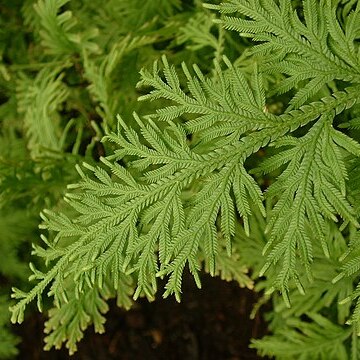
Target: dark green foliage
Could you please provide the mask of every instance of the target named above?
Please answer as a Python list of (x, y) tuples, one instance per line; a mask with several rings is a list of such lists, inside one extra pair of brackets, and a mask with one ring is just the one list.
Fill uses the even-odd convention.
[[(202, 270), (265, 293), (260, 303), (272, 300), (273, 310), (268, 316), (271, 335), (252, 341), (262, 355), (272, 355), (279, 359), (358, 359), (360, 329), (359, 240), (359, 213), (360, 24), (360, 6), (357, 1), (323, 0), (240, 0), (214, 1), (203, 7), (200, 1), (148, 1), (112, 0), (101, 6), (99, 1), (31, 0), (3, 8), (13, 15), (8, 32), (1, 33), (1, 85), (4, 95), (0, 109), (2, 150), (0, 161), (1, 212), (11, 211), (14, 216), (4, 218), (5, 237), (0, 246), (10, 254), (7, 277), (24, 274), (17, 248), (34, 241), (33, 253), (43, 260), (30, 267), (35, 285), (27, 292), (14, 288), (15, 305), (11, 307), (13, 322), (23, 322), (25, 307), (36, 298), (39, 310), (53, 302), (45, 328), (47, 334), (45, 349), (66, 345), (72, 354), (85, 329), (93, 323), (96, 332), (103, 332), (108, 298), (116, 298), (119, 306), (127, 308), (141, 295), (153, 300), (158, 291), (158, 277), (168, 280), (162, 296), (173, 295), (180, 301), (183, 271), (190, 271), (201, 288), (198, 272)], [(36, 239), (36, 214), (41, 211), (42, 245)], [(23, 240), (24, 229), (10, 230), (20, 217), (29, 237)], [(8, 46), (13, 35), (19, 45), (17, 51)]]

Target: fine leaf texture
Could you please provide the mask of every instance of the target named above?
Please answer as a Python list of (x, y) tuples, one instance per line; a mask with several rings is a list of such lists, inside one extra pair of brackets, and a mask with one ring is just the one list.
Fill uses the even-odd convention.
[[(255, 290), (265, 290), (265, 298), (272, 296), (274, 307), (270, 329), (275, 334), (253, 343), (262, 354), (273, 355), (280, 359), (354, 359), (359, 346), (356, 335), (360, 333), (359, 236), (359, 211), (360, 147), (358, 134), (360, 110), (360, 5), (352, 1), (227, 0), (220, 4), (206, 4), (207, 9), (185, 22), (174, 15), (183, 5), (178, 1), (158, 1), (145, 5), (143, 25), (139, 30), (132, 6), (126, 0), (117, 3), (136, 35), (123, 31), (115, 43), (101, 33), (98, 38), (108, 43), (100, 56), (97, 51), (97, 34), (84, 32), (73, 20), (69, 1), (39, 1), (35, 8), (41, 20), (37, 24), (43, 48), (54, 56), (70, 55), (70, 62), (63, 61), (54, 68), (40, 70), (35, 77), (18, 75), (17, 105), (24, 118), (24, 128), (33, 160), (43, 151), (61, 152), (71, 136), (71, 125), (79, 129), (72, 152), (77, 155), (82, 147), (87, 147), (85, 161), (76, 166), (79, 178), (69, 185), (65, 200), (67, 207), (55, 202), (51, 209), (42, 211), (42, 246), (35, 244), (33, 253), (44, 260), (46, 267), (32, 267), (34, 286), (28, 293), (15, 288), (12, 296), (18, 301), (11, 309), (13, 322), (23, 322), (25, 307), (35, 299), (41, 312), (44, 295), (55, 302), (45, 329), (49, 333), (46, 347), (66, 345), (72, 354), (86, 327), (93, 323), (96, 331), (102, 332), (107, 298), (116, 297), (120, 306), (129, 307), (132, 300), (144, 296), (153, 301), (158, 290), (158, 277), (167, 279), (163, 296), (173, 295), (180, 302), (183, 271), (189, 271), (200, 288), (200, 269), (254, 289), (254, 279), (259, 278)], [(141, 56), (143, 48), (145, 60), (137, 90), (118, 98), (112, 93), (120, 88), (126, 91), (134, 79), (126, 85), (115, 81), (117, 73), (126, 84), (126, 65)], [(58, 121), (60, 113), (70, 107), (72, 99), (86, 99), (88, 109), (94, 101), (97, 114), (85, 115), (81, 104), (76, 108), (82, 115), (64, 124)], [(155, 57), (153, 51), (168, 30), (177, 26), (181, 22), (181, 35), (163, 52), (167, 53), (148, 67)], [(65, 80), (69, 67), (79, 68), (78, 58), (83, 66), (81, 84), (89, 93), (82, 97)], [(132, 112), (128, 105), (138, 94), (145, 111)], [(172, 56), (173, 45), (186, 44), (183, 56)], [(198, 66), (182, 60), (197, 50)], [(84, 129), (97, 132), (90, 140), (82, 138)], [(212, 25), (209, 10), (218, 10), (219, 18)], [(173, 19), (160, 31), (156, 24), (168, 17)], [(88, 155), (95, 146), (101, 147), (97, 159)], [(154, 19), (153, 6), (159, 6), (159, 16)], [(112, 17), (104, 14), (102, 26)], [(243, 47), (247, 48), (246, 55), (237, 53)], [(211, 49), (211, 54), (201, 55), (205, 49)], [(103, 122), (93, 121), (99, 114)], [(104, 132), (102, 143), (97, 142)]]

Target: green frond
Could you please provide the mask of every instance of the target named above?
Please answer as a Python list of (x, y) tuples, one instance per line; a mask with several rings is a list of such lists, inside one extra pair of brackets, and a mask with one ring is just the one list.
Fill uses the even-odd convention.
[[(224, 51), (224, 30), (219, 26), (214, 24), (213, 17), (208, 14), (204, 13), (199, 13), (195, 17), (190, 19), (184, 27), (180, 28), (180, 34), (177, 39), (177, 43), (181, 44), (185, 43), (190, 51), (196, 51), (205, 48), (211, 48), (214, 53), (212, 57), (219, 62)], [(212, 31), (214, 26), (218, 27), (219, 35), (215, 36)]]
[(60, 69), (50, 70), (45, 68), (37, 74), (34, 80), (22, 75), (17, 84), (18, 112), (24, 114), (24, 125), (27, 133), (28, 141), (28, 147), (35, 158), (39, 153), (40, 149), (45, 149), (59, 151), (60, 149), (61, 129), (58, 111), (69, 95), (69, 91), (62, 81), (64, 75)]
[[(353, 293), (353, 281), (349, 278), (334, 284), (332, 281), (337, 274), (342, 265), (339, 259), (347, 247), (347, 239), (339, 230), (335, 224), (328, 222), (325, 225), (324, 233), (329, 251), (329, 258), (324, 258), (321, 244), (314, 243), (314, 262), (312, 266), (312, 280), (310, 283), (306, 278), (307, 275), (305, 269), (299, 268), (300, 277), (304, 282), (304, 286), (306, 290), (305, 294), (300, 294), (295, 285), (291, 283), (289, 297), (291, 300), (291, 308), (286, 308), (286, 306), (280, 297), (274, 297), (273, 305), (275, 314), (283, 319), (294, 317), (299, 317), (308, 312), (326, 313), (330, 308), (337, 317), (339, 324), (345, 324), (351, 313), (351, 303), (342, 303), (343, 299), (347, 298)], [(271, 277), (269, 276), (266, 282), (271, 284)]]
[[(290, 2), (283, 1), (277, 2), (273, 0), (266, 2), (260, 0), (252, 1), (230, 0), (217, 6), (210, 6), (225, 15), (220, 21), (225, 28), (239, 32), (241, 36), (246, 36), (261, 44), (253, 46), (253, 54), (261, 54), (266, 57), (263, 61), (265, 71), (273, 72), (274, 68), (290, 77), (284, 79), (277, 87), (277, 92), (282, 93), (293, 89), (297, 90), (289, 104), (289, 109), (298, 108), (316, 95), (326, 84), (335, 79), (359, 83), (360, 79), (359, 66), (359, 59), (356, 55), (359, 49), (356, 39), (355, 21), (359, 16), (359, 8), (352, 12), (351, 18), (347, 23), (347, 28), (343, 29), (336, 15), (336, 6), (332, 6), (332, 1), (324, 1), (304, 0), (301, 5), (304, 16), (303, 22), (299, 17), (299, 9), (294, 9)], [(298, 81), (308, 79), (307, 84), (298, 90), (296, 88)], [(234, 13), (238, 16), (228, 16)], [(329, 38), (329, 42), (325, 41)]]
[(277, 359), (315, 359), (313, 360), (337, 359), (348, 360), (348, 353), (343, 342), (352, 336), (352, 328), (342, 327), (333, 323), (325, 317), (315, 313), (307, 313), (308, 321), (304, 321), (294, 318), (288, 319), (285, 325), (277, 331), (277, 334), (269, 337), (265, 336), (262, 340), (253, 340), (252, 347), (256, 348), (261, 355), (276, 356)]
[(46, 333), (44, 350), (49, 350), (52, 346), (59, 350), (63, 342), (66, 342), (66, 346), (71, 356), (77, 349), (77, 343), (83, 338), (83, 333), (90, 324), (94, 324), (95, 333), (103, 333), (105, 330), (104, 326), (105, 320), (104, 314), (108, 311), (108, 306), (103, 298), (104, 294), (101, 294), (98, 289), (94, 288), (79, 297), (72, 296), (71, 300), (59, 308), (53, 308), (49, 310), (49, 315), (50, 319), (45, 323), (45, 333)]
[(157, 40), (157, 36), (140, 36), (134, 37), (128, 36), (124, 36), (114, 43), (108, 54), (103, 57), (99, 63), (98, 59), (92, 59), (85, 51), (84, 58), (84, 76), (90, 83), (88, 89), (95, 102), (98, 102), (97, 112), (104, 120), (109, 128), (114, 128), (114, 116), (118, 111), (120, 107), (121, 99), (112, 96), (118, 85), (114, 80), (114, 74), (122, 63), (126, 55), (137, 49), (153, 43)]
[[(140, 97), (140, 100), (154, 100), (163, 98), (171, 101), (176, 104), (157, 110), (157, 119), (164, 121), (170, 121), (187, 114), (193, 114), (197, 117), (185, 122), (185, 127), (188, 132), (194, 133), (206, 129), (206, 139), (211, 140), (218, 137), (216, 129), (231, 125), (232, 132), (226, 131), (221, 135), (236, 134), (237, 137), (249, 130), (261, 129), (269, 126), (274, 122), (274, 118), (269, 114), (264, 112), (264, 94), (259, 75), (255, 74), (254, 79), (259, 87), (252, 91), (248, 81), (240, 70), (232, 66), (229, 61), (225, 59), (228, 70), (223, 72), (216, 64), (217, 74), (215, 78), (205, 78), (198, 67), (194, 66), (195, 77), (191, 74), (187, 66), (183, 63), (183, 71), (187, 81), (188, 92), (183, 91), (178, 76), (174, 71), (174, 68), (169, 65), (165, 57), (163, 57), (164, 72), (165, 82), (159, 74), (158, 65), (154, 65), (153, 73), (143, 70), (141, 74), (142, 78), (138, 86), (150, 86), (154, 89), (147, 95)], [(209, 132), (214, 129), (214, 136)], [(259, 94), (254, 92), (259, 90)]]
[[(340, 215), (343, 220), (358, 226), (357, 218), (353, 208), (346, 197), (346, 184), (347, 174), (343, 162), (343, 158), (337, 147), (339, 143), (347, 147), (348, 151), (354, 152), (359, 145), (349, 138), (347, 142), (337, 140), (348, 137), (332, 129), (329, 120), (326, 116), (321, 118), (299, 142), (292, 148), (298, 150), (292, 153), (292, 160), (285, 156), (285, 158), (289, 163), (286, 169), (270, 187), (267, 192), (268, 198), (277, 199), (267, 226), (267, 232), (271, 234), (265, 250), (272, 248), (267, 261), (263, 269), (264, 273), (271, 264), (281, 263), (281, 268), (273, 285), (279, 288), (286, 294), (288, 290), (288, 283), (291, 278), (299, 279), (296, 263), (298, 258), (303, 266), (309, 270), (313, 259), (312, 241), (307, 228), (311, 228), (322, 247), (325, 255), (329, 256), (328, 244), (324, 232), (326, 218), (337, 221), (336, 215)], [(278, 162), (276, 155), (274, 161), (268, 159), (264, 169), (268, 170), (273, 168)], [(349, 147), (348, 143), (354, 145), (354, 149)]]
[[(250, 278), (249, 273), (248, 275), (249, 270), (244, 263), (245, 262), (241, 255), (241, 248), (237, 249), (232, 252), (231, 256), (229, 256), (226, 246), (221, 245), (216, 256), (215, 261), (215, 267), (214, 271), (213, 276), (220, 276), (221, 280), (232, 281), (236, 281), (240, 287), (246, 287), (253, 290), (254, 285), (254, 281)], [(210, 272), (210, 266), (208, 259), (205, 255), (205, 271)]]
[[(13, 51), (12, 38), (0, 30), (0, 86), (4, 93), (0, 100), (0, 215), (0, 228), (9, 233), (14, 225), (6, 216), (9, 211), (16, 222), (23, 221), (8, 239), (15, 237), (11, 250), (0, 234), (0, 249), (11, 255), (0, 266), (1, 273), (18, 264), (16, 245), (26, 229), (25, 211), (33, 217), (42, 206), (49, 208), (41, 212), (41, 244), (34, 242), (32, 254), (44, 261), (45, 267), (36, 262), (30, 264), (32, 287), (28, 292), (17, 289), (27, 286), (14, 284), (11, 322), (22, 322), (27, 305), (35, 299), (40, 312), (45, 297), (53, 303), (46, 326), (46, 348), (66, 346), (72, 354), (87, 328), (93, 323), (96, 332), (103, 332), (108, 298), (116, 298), (119, 306), (130, 308), (133, 300), (143, 297), (153, 301), (159, 289), (158, 277), (166, 281), (163, 297), (173, 295), (180, 302), (184, 270), (190, 272), (200, 289), (200, 269), (265, 293), (256, 308), (271, 297), (274, 306), (268, 318), (272, 334), (253, 342), (260, 353), (283, 359), (356, 359), (360, 350), (357, 335), (360, 331), (359, 239), (360, 191), (359, 139), (360, 89), (360, 6), (353, 0), (227, 0), (204, 6), (220, 13), (219, 19), (201, 7), (200, 1), (124, 0), (73, 2), (67, 0), (25, 1), (18, 19), (9, 21), (21, 35), (13, 37), (19, 51)], [(137, 89), (133, 88), (138, 79), (137, 66), (144, 66)], [(148, 69), (160, 52), (163, 58)], [(63, 198), (63, 184), (71, 181)], [(10, 14), (21, 6), (10, 5)], [(29, 235), (35, 233), (31, 223)]]
[[(233, 108), (228, 101), (223, 102), (225, 76), (229, 76), (231, 93), (241, 104), (235, 119), (251, 125), (251, 132), (239, 140), (230, 136), (217, 148), (213, 145), (198, 152), (190, 147), (185, 136), (186, 125), (168, 123), (164, 128), (149, 119), (143, 121), (135, 113), (134, 118), (141, 130), (139, 135), (119, 117), (118, 134), (111, 134), (106, 137), (118, 147), (108, 159), (101, 159), (105, 166), (114, 174), (110, 177), (101, 167), (86, 166), (89, 170), (86, 174), (79, 168), (82, 180), (79, 184), (71, 186), (75, 191), (67, 195), (67, 202), (79, 212), (78, 217), (71, 220), (64, 216), (50, 213), (45, 217), (46, 227), (57, 232), (52, 243), (56, 249), (61, 249), (58, 261), (28, 295), (17, 293), (17, 297), (22, 299), (13, 309), (13, 320), (21, 321), (26, 304), (35, 298), (41, 299), (41, 293), (50, 282), (57, 303), (65, 293), (61, 284), (70, 274), (75, 280), (77, 292), (86, 284), (102, 286), (104, 278), (109, 271), (132, 273), (136, 276), (138, 285), (134, 298), (144, 294), (151, 299), (157, 290), (155, 275), (169, 277), (165, 296), (174, 293), (179, 300), (181, 289), (181, 280), (186, 264), (200, 287), (197, 273), (200, 267), (197, 256), (200, 250), (205, 252), (210, 260), (211, 272), (215, 273), (215, 262), (218, 246), (214, 225), (221, 213), (221, 203), (224, 193), (228, 192), (242, 219), (247, 233), (249, 232), (250, 202), (262, 209), (262, 195), (258, 186), (241, 165), (246, 158), (270, 142), (318, 118), (324, 113), (331, 111), (338, 113), (358, 101), (356, 88), (350, 88), (315, 103), (277, 117), (264, 112), (260, 107), (265, 102), (258, 97), (264, 92), (257, 88), (257, 95), (249, 93), (250, 87), (243, 74), (228, 63), (228, 70), (222, 71), (218, 68), (218, 81), (206, 78), (195, 68), (197, 78), (187, 77), (193, 93), (191, 97), (183, 92), (178, 75), (163, 58), (166, 83), (159, 76), (155, 65), (154, 75), (144, 72), (143, 84), (155, 86), (150, 98), (167, 98), (188, 107), (187, 112), (198, 114), (209, 112), (208, 104), (203, 102), (204, 97), (209, 97), (210, 115), (215, 109), (221, 113), (231, 113)], [(332, 219), (338, 213), (347, 221), (356, 222), (351, 207), (338, 189), (338, 183), (333, 184), (327, 177), (330, 167), (320, 173), (322, 182), (331, 185), (327, 188), (318, 188), (314, 180), (319, 170), (311, 167), (314, 163), (309, 151), (309, 155), (302, 155), (295, 161), (301, 161), (299, 166), (293, 161), (289, 169), (293, 169), (292, 180), (294, 184), (287, 189), (286, 196), (299, 189), (294, 202), (287, 200), (283, 206), (280, 200), (270, 220), (269, 227), (274, 235), (269, 243), (278, 242), (271, 254), (266, 268), (281, 258), (284, 265), (278, 276), (277, 284), (287, 295), (287, 283), (293, 277), (301, 287), (295, 267), (297, 248), (301, 250), (300, 260), (307, 267), (312, 261), (311, 243), (305, 230), (309, 222), (315, 223), (321, 241), (321, 229), (324, 218), (319, 209)], [(324, 116), (313, 127), (299, 148), (305, 149), (309, 143), (314, 152), (319, 147), (319, 163), (321, 159), (322, 129), (330, 133), (328, 117)], [(182, 201), (182, 191), (196, 181), (203, 184), (188, 205)], [(290, 209), (297, 209), (287, 226), (279, 216)], [(120, 160), (128, 156), (133, 157), (127, 164), (127, 170), (111, 162)], [(116, 248), (120, 267), (115, 269), (111, 265)], [(160, 242), (168, 248), (161, 248), (161, 264), (157, 258)], [(169, 242), (169, 235), (176, 223), (177, 233)], [(143, 215), (152, 220), (147, 226), (143, 226)], [(230, 121), (227, 116), (221, 114), (220, 121)], [(313, 196), (321, 205), (314, 205), (310, 200)], [(259, 125), (253, 126), (252, 121), (261, 118)], [(143, 175), (136, 179), (131, 175), (139, 172)], [(300, 181), (296, 178), (304, 173), (308, 175)], [(165, 204), (160, 211), (158, 203)], [(312, 196), (311, 183), (315, 185)], [(318, 215), (313, 219), (311, 211)]]
[(75, 53), (81, 53), (81, 48), (95, 53), (99, 51), (98, 45), (91, 40), (98, 35), (98, 30), (93, 28), (83, 33), (78, 32), (74, 32), (77, 22), (71, 10), (63, 10), (69, 2), (69, 0), (39, 0), (34, 6), (39, 17), (41, 26), (40, 35), (42, 39), (42, 44), (49, 54), (54, 55), (72, 55)]

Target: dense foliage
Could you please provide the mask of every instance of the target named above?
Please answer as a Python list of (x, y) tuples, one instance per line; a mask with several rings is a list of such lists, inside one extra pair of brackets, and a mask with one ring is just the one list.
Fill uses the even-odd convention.
[[(8, 301), (9, 284), (13, 284), (12, 322), (22, 323), (26, 306), (36, 299), (38, 308), (47, 312), (45, 349), (66, 345), (71, 355), (88, 325), (103, 333), (108, 298), (116, 298), (119, 306), (129, 309), (136, 298), (146, 297), (151, 301), (159, 291), (157, 278), (168, 279), (162, 296), (174, 295), (180, 302), (182, 274), (189, 270), (199, 288), (201, 269), (264, 294), (254, 311), (269, 300), (274, 310), (268, 314), (270, 335), (251, 343), (261, 355), (272, 355), (279, 359), (360, 359), (359, 215), (360, 147), (360, 3), (356, 0), (228, 0), (224, 1), (136, 0), (82, 1), (58, 0), (17, 0), (0, 6), (0, 147), (0, 250), (5, 255), (0, 267), (4, 280), (0, 308)], [(15, 355), (17, 339), (7, 331), (8, 319), (0, 319), (5, 340), (0, 343), (0, 358)], [(33, 246), (30, 270), (31, 287), (26, 281), (30, 242)], [(41, 210), (41, 226), (37, 230)]]

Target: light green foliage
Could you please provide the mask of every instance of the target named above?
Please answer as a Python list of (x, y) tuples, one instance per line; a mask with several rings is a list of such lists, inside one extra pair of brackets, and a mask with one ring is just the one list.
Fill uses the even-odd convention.
[[(180, 301), (182, 274), (189, 269), (200, 288), (200, 269), (210, 273), (266, 293), (256, 308), (271, 297), (274, 309), (269, 316), (271, 335), (252, 343), (262, 355), (275, 355), (278, 359), (358, 359), (360, 325), (359, 244), (359, 199), (360, 36), (360, 5), (357, 1), (323, 0), (230, 0), (208, 4), (202, 9), (198, 1), (146, 1), (139, 14), (139, 1), (112, 0), (107, 3), (39, 0), (32, 9), (27, 2), (23, 9), (26, 21), (35, 33), (35, 46), (44, 49), (44, 55), (34, 61), (31, 49), (25, 52), (30, 61), (25, 67), (18, 64), (0, 67), (8, 94), (2, 127), (13, 121), (22, 133), (33, 162), (32, 177), (41, 174), (48, 185), (54, 180), (59, 163), (66, 164), (68, 189), (63, 205), (60, 188), (45, 202), (48, 209), (42, 212), (43, 245), (35, 244), (33, 253), (44, 260), (46, 267), (31, 265), (35, 285), (28, 292), (14, 289), (13, 297), (18, 301), (11, 309), (13, 322), (23, 322), (25, 307), (36, 298), (40, 312), (48, 297), (55, 303), (46, 326), (46, 349), (66, 344), (72, 354), (86, 327), (93, 323), (97, 332), (103, 332), (108, 298), (117, 298), (119, 306), (131, 307), (131, 300), (145, 295), (150, 301), (157, 295), (158, 277), (167, 279), (163, 296), (174, 295)], [(75, 161), (80, 179), (70, 170)], [(15, 78), (17, 87), (10, 86), (8, 78)], [(28, 65), (35, 73), (25, 72)]]
[[(356, 5), (355, 11), (351, 11), (346, 19), (346, 25), (341, 24), (336, 15), (338, 1), (316, 0), (302, 2), (303, 21), (300, 20), (298, 12), (294, 11), (291, 2), (283, 0), (278, 2), (274, 1), (248, 0), (243, 1), (231, 0), (216, 7), (221, 13), (226, 14), (221, 22), (225, 28), (237, 31), (243, 36), (252, 38), (260, 43), (252, 48), (252, 52), (255, 56), (261, 54), (264, 59), (263, 64), (265, 72), (275, 72), (287, 75), (272, 92), (283, 93), (298, 86), (300, 81), (304, 82), (289, 103), (289, 109), (298, 108), (310, 98), (317, 94), (324, 85), (335, 79), (359, 83), (359, 51), (355, 41), (359, 35), (358, 23), (360, 19), (359, 4)], [(229, 16), (233, 14), (241, 16)], [(249, 19), (244, 19), (245, 15)]]
[[(276, 294), (272, 294), (273, 306), (273, 311), (268, 314), (269, 328), (273, 334), (262, 339), (253, 340), (251, 346), (258, 349), (261, 355), (271, 355), (281, 359), (325, 359), (329, 358), (358, 359), (359, 343), (355, 326), (349, 326), (348, 320), (351, 313), (350, 303), (342, 301), (353, 293), (354, 288), (353, 279), (345, 279), (340, 283), (333, 284), (332, 282), (341, 267), (341, 258), (347, 250), (347, 240), (334, 224), (327, 223), (324, 230), (329, 252), (329, 258), (324, 257), (323, 250), (320, 243), (314, 245), (314, 263), (312, 267), (312, 281), (307, 280), (306, 268), (299, 268), (299, 278), (303, 280), (306, 289), (305, 294), (299, 292), (295, 282), (290, 284), (289, 296), (291, 300), (291, 308), (287, 307), (282, 298)], [(270, 273), (267, 279), (259, 282), (256, 286), (256, 290), (264, 290), (268, 294), (272, 284), (271, 279), (274, 274)], [(259, 269), (263, 260), (260, 253), (252, 252), (250, 257), (245, 253), (245, 258), (250, 258), (254, 268)], [(256, 311), (270, 296), (266, 295), (253, 310)], [(249, 239), (243, 238), (240, 244), (244, 247)], [(350, 242), (356, 234), (353, 227), (350, 236)], [(260, 228), (264, 228), (265, 224), (259, 223)], [(235, 238), (236, 244), (240, 240)]]
[[(352, 336), (352, 329), (348, 328), (346, 332), (338, 325), (333, 323), (321, 315), (314, 313), (309, 313), (307, 321), (302, 321), (298, 319), (288, 319), (286, 324), (283, 329), (279, 330), (277, 335), (263, 338), (258, 344), (255, 340), (254, 345), (260, 350), (260, 354), (275, 355), (277, 359), (311, 359), (318, 360), (332, 359), (347, 360), (348, 356), (344, 342)], [(353, 359), (358, 359), (356, 355)]]
[[(101, 1), (85, 1), (29, 0), (9, 2), (0, 6), (0, 79), (0, 253), (6, 255), (0, 265), (0, 274), (15, 285), (28, 289), (26, 278), (30, 274), (27, 264), (30, 244), (34, 242), (34, 253), (44, 254), (37, 240), (39, 236), (38, 226), (39, 212), (44, 208), (62, 211), (71, 218), (75, 212), (64, 205), (63, 197), (66, 190), (66, 184), (76, 181), (77, 175), (75, 164), (85, 161), (94, 165), (100, 156), (112, 153), (112, 145), (105, 149), (100, 142), (105, 130), (116, 130), (116, 113), (131, 114), (137, 107), (138, 91), (135, 86), (138, 80), (141, 67), (152, 63), (162, 51), (177, 63), (188, 57), (189, 50), (172, 54), (170, 43), (177, 43), (176, 33), (200, 7), (200, 3), (187, 7), (187, 16), (182, 16), (182, 5), (180, 1), (147, 1), (145, 5), (141, 2), (113, 0), (105, 3)], [(66, 288), (69, 293), (67, 299), (62, 298), (49, 313), (50, 319), (46, 326), (46, 348), (59, 347), (64, 341), (71, 352), (75, 351), (77, 343), (86, 327), (94, 322), (96, 331), (102, 331), (103, 314), (106, 310), (105, 298), (116, 297), (118, 305), (126, 308), (130, 308), (134, 284), (132, 276), (120, 272), (109, 278), (107, 268), (119, 266), (120, 256), (114, 258), (111, 264), (106, 258), (102, 265), (106, 278), (101, 290), (89, 292), (79, 292), (74, 283), (60, 284), (60, 288)], [(33, 280), (40, 279), (44, 264), (37, 263), (30, 268), (40, 268)], [(0, 345), (1, 358), (10, 345), (4, 340)], [(47, 258), (48, 264), (62, 254), (60, 250)], [(3, 286), (0, 291), (8, 296), (10, 292), (9, 286)], [(141, 20), (138, 16), (139, 8), (143, 10)], [(6, 334), (2, 322), (0, 332)], [(49, 301), (45, 300), (45, 306), (49, 308)], [(9, 342), (17, 343), (9, 336)], [(146, 106), (149, 112), (152, 106)]]
[[(331, 127), (332, 118), (323, 115), (303, 138), (286, 138), (276, 145), (290, 146), (290, 148), (263, 162), (261, 168), (266, 171), (288, 162), (287, 168), (269, 188), (266, 195), (270, 198), (277, 198), (278, 202), (274, 208), (265, 231), (271, 233), (265, 251), (273, 245), (273, 248), (263, 269), (262, 274), (270, 265), (283, 259), (282, 266), (274, 285), (281, 288), (285, 295), (289, 279), (293, 277), (302, 291), (296, 267), (296, 257), (299, 256), (311, 279), (310, 265), (313, 259), (311, 238), (317, 239), (321, 244), (325, 256), (329, 258), (328, 240), (325, 236), (324, 229), (327, 219), (337, 222), (336, 214), (340, 215), (343, 220), (359, 227), (354, 210), (345, 197), (347, 175), (340, 148), (341, 144), (348, 152), (358, 155), (360, 150), (359, 145), (349, 138)], [(297, 246), (300, 253), (293, 251)]]
[(64, 76), (56, 69), (50, 72), (45, 68), (38, 73), (36, 79), (30, 79), (23, 77), (19, 81), (17, 92), (18, 112), (24, 115), (24, 125), (28, 139), (28, 145), (31, 150), (33, 156), (36, 157), (40, 150), (39, 147), (55, 151), (61, 150), (60, 140), (61, 136), (61, 132), (59, 124), (59, 115), (57, 111), (59, 107), (66, 99), (69, 94), (61, 79)]
[(66, 341), (66, 346), (69, 350), (70, 355), (74, 353), (77, 349), (77, 342), (82, 339), (84, 330), (93, 323), (95, 332), (102, 333), (105, 331), (104, 324), (106, 320), (103, 315), (108, 311), (108, 306), (106, 300), (117, 295), (117, 305), (129, 309), (132, 304), (130, 296), (132, 289), (132, 284), (131, 277), (122, 274), (120, 278), (116, 280), (116, 287), (114, 290), (112, 283), (109, 287), (104, 285), (101, 290), (96, 287), (89, 291), (80, 294), (72, 293), (68, 294), (69, 299), (60, 303), (55, 307), (49, 310), (49, 319), (45, 324), (45, 333), (50, 335), (45, 336), (45, 350), (49, 350), (53, 346), (58, 349), (61, 348), (62, 343)]

